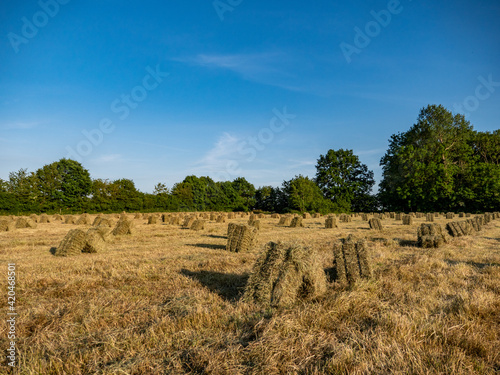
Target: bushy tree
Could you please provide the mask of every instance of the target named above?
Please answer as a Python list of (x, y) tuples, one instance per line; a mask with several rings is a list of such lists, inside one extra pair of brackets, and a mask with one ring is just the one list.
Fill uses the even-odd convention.
[(373, 172), (369, 170), (367, 166), (361, 163), (358, 156), (354, 154), (352, 150), (338, 149), (340, 150), (329, 150), (326, 155), (321, 155), (317, 162), (316, 169), (316, 181), (324, 196), (332, 202), (336, 211), (349, 212), (352, 210), (361, 211), (369, 197), (374, 184)]
[(331, 201), (325, 200), (319, 187), (314, 181), (306, 177), (299, 175), (292, 179), (283, 183), (282, 191), (286, 197), (288, 209), (292, 211), (309, 212), (313, 211), (320, 212), (331, 210)]

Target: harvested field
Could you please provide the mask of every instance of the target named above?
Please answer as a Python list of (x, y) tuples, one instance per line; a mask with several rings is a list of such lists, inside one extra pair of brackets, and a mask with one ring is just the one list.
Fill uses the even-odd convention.
[[(134, 236), (113, 236), (110, 242), (97, 240), (102, 247), (96, 252), (79, 253), (68, 258), (52, 255), (70, 229), (92, 231), (95, 239), (101, 229), (104, 235), (112, 228), (67, 226), (60, 220), (0, 233), (0, 258), (3, 264), (14, 262), (17, 268), (17, 343), (21, 374), (340, 374), (438, 374), (496, 374), (500, 365), (500, 220), (495, 218), (467, 236), (450, 237), (444, 228), (450, 220), (441, 215), (428, 223), (425, 216), (413, 219), (413, 225), (403, 225), (399, 220), (385, 219), (383, 232), (371, 231), (361, 215), (334, 228), (325, 229), (325, 217), (303, 219), (304, 227), (277, 226), (278, 219), (265, 216), (255, 243), (244, 252), (226, 251), (228, 223), (206, 222), (204, 231), (184, 230), (175, 225), (146, 225), (146, 218), (136, 221)], [(275, 296), (281, 296), (283, 303), (260, 303), (243, 297), (258, 260), (265, 254), (267, 243), (299, 243), (313, 252), (326, 280), (324, 292), (307, 295), (307, 284), (296, 289), (301, 261), (279, 269), (281, 280), (292, 280), (291, 287), (275, 278)], [(349, 286), (339, 283), (334, 268), (334, 244), (351, 235), (364, 241), (371, 277), (358, 279)], [(440, 224), (447, 241), (437, 248), (418, 247), (417, 229), (422, 224)], [(250, 216), (238, 214), (229, 224), (246, 225)], [(7, 347), (7, 337), (0, 334), (0, 346)], [(7, 289), (7, 278), (0, 279), (0, 288)], [(2, 361), (0, 373), (8, 373)], [(296, 291), (303, 287), (306, 298)]]

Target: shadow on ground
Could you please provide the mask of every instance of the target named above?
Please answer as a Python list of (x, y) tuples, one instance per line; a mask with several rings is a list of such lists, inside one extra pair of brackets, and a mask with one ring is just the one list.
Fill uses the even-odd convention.
[(223, 239), (227, 239), (227, 236), (218, 235), (208, 234), (207, 235), (203, 235), (201, 236), (213, 238)]
[(208, 244), (202, 243), (200, 244), (187, 244), (187, 246), (188, 246), (211, 249), (223, 250), (227, 249), (225, 245), (213, 244)]
[(229, 301), (237, 301), (241, 296), (247, 283), (249, 276), (246, 274), (240, 274), (224, 273), (212, 271), (191, 271), (183, 268), (180, 273), (198, 281), (212, 292), (216, 293), (226, 300)]
[(447, 259), (443, 260), (448, 264), (452, 266), (458, 265), (460, 264), (464, 264), (475, 267), (479, 269), (483, 269), (483, 268), (492, 266), (499, 267), (500, 267), (500, 263), (481, 263), (470, 261), (459, 261)]

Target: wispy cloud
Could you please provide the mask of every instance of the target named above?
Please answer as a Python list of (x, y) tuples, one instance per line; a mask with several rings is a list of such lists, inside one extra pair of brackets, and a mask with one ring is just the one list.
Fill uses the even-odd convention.
[(210, 150), (199, 160), (194, 165), (195, 170), (204, 173), (217, 173), (226, 169), (228, 162), (237, 160), (243, 158), (238, 151), (242, 140), (236, 136), (225, 132), (218, 139)]
[(240, 75), (243, 79), (281, 88), (292, 91), (304, 91), (302, 87), (291, 84), (298, 78), (293, 72), (293, 57), (283, 52), (276, 51), (276, 52), (229, 54), (200, 54), (194, 57), (182, 58), (177, 58), (173, 60), (203, 67), (229, 70)]

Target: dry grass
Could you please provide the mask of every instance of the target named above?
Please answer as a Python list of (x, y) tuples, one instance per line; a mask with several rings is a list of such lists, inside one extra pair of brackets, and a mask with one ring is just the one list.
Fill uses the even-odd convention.
[[(70, 228), (59, 221), (39, 224), (36, 229), (21, 229), (0, 233), (0, 258), (5, 268), (8, 261), (17, 263), (17, 286), (19, 374), (393, 374), (496, 374), (500, 368), (500, 220), (494, 220), (470, 236), (451, 238), (440, 249), (417, 248), (416, 230), (427, 218), (415, 219), (411, 226), (392, 219), (384, 219), (384, 232), (371, 232), (360, 216), (333, 229), (324, 229), (324, 219), (304, 219), (304, 227), (292, 228), (278, 226), (278, 219), (263, 218), (257, 245), (252, 252), (238, 253), (225, 251), (227, 224), (207, 223), (204, 232), (181, 230), (179, 225), (146, 225), (144, 220), (136, 222), (135, 236), (115, 237), (105, 251), (66, 258), (53, 256), (49, 249), (58, 245)], [(266, 242), (300, 240), (316, 251), (329, 280), (324, 296), (283, 308), (264, 308), (240, 299), (252, 268)], [(372, 266), (372, 278), (359, 280), (347, 289), (333, 279), (333, 243), (350, 234), (366, 239)], [(8, 348), (3, 318), (0, 348)], [(228, 222), (245, 224), (249, 216), (238, 216)], [(0, 278), (0, 288), (6, 291), (6, 275)], [(443, 216), (434, 220), (444, 227), (447, 221)], [(5, 359), (0, 365), (0, 373), (7, 373)]]

